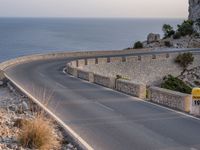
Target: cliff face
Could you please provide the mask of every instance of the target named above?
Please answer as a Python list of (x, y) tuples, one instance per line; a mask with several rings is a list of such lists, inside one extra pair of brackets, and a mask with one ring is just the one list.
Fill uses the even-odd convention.
[(189, 19), (195, 21), (198, 19), (200, 19), (200, 0), (189, 0)]

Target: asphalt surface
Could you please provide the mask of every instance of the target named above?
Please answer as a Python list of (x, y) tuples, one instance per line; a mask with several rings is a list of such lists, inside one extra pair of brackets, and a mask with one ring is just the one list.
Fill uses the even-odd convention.
[(6, 74), (35, 97), (48, 104), (47, 107), (52, 111), (78, 134), (83, 139), (92, 147), (96, 150), (193, 150), (200, 149), (200, 121), (198, 120), (152, 104), (137, 99), (109, 89), (77, 79), (63, 73), (62, 70), (66, 63), (70, 59), (59, 59), (55, 60), (47, 60), (28, 63), (14, 66), (6, 70)]

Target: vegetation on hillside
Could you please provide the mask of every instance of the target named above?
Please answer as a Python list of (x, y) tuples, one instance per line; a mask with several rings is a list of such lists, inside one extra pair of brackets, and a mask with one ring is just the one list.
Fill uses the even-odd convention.
[[(184, 93), (191, 94), (192, 88), (189, 86), (183, 81), (177, 77), (171, 76), (173, 75), (169, 75), (165, 77), (164, 76), (163, 83), (162, 82), (161, 87), (167, 89), (180, 92)], [(182, 67), (183, 68), (183, 72), (180, 74), (182, 74), (186, 71), (190, 64), (191, 65), (193, 63), (194, 59), (193, 54), (189, 52), (187, 53), (180, 54), (175, 58), (175, 62), (179, 64), (181, 68)]]
[(188, 94), (191, 94), (192, 88), (185, 83), (181, 80), (176, 77), (172, 76), (173, 75), (169, 75), (165, 77), (164, 76), (163, 83), (162, 82), (161, 87), (167, 89), (180, 92)]
[(193, 24), (194, 26), (194, 22), (191, 20), (186, 20), (181, 23), (183, 24), (177, 25), (177, 30), (175, 31), (172, 26), (168, 24), (164, 24), (162, 28), (162, 29), (164, 33), (164, 39), (168, 38), (173, 37), (173, 39), (178, 39), (185, 36), (190, 35), (188, 36), (195, 35), (196, 37), (197, 33), (194, 29)]
[(175, 34), (175, 32), (172, 26), (168, 24), (164, 24), (162, 28), (162, 29), (164, 33), (164, 38), (168, 38)]
[(178, 30), (177, 30), (180, 34), (182, 36), (191, 35), (195, 33), (194, 29), (193, 28), (193, 24), (194, 22), (190, 20), (188, 20), (184, 21), (181, 25), (178, 25)]
[(135, 41), (134, 48), (137, 49), (143, 48), (143, 43), (141, 41), (137, 41), (136, 43)]
[(192, 53), (189, 52), (187, 53), (180, 54), (176, 57), (175, 62), (178, 63), (183, 69), (182, 75), (185, 71), (186, 71), (189, 66), (193, 64), (194, 58)]

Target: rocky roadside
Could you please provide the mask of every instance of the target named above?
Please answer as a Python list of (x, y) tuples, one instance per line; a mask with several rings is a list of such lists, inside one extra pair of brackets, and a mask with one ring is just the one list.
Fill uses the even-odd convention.
[[(32, 103), (28, 98), (17, 91), (8, 83), (8, 86), (4, 86), (4, 87), (0, 86), (0, 150), (27, 150), (27, 148), (23, 148), (18, 141), (17, 137), (19, 132), (20, 132), (20, 128), (18, 127), (17, 122), (22, 119), (24, 120), (27, 119), (34, 119), (36, 116), (36, 111), (34, 110), (39, 110), (39, 107), (35, 104)], [(55, 125), (53, 133), (55, 134), (58, 141), (61, 145), (60, 149), (55, 147), (55, 150), (75, 150), (80, 149), (71, 139), (63, 129), (60, 125), (53, 121), (54, 125)], [(47, 115), (48, 119), (50, 119)]]
[(183, 80), (185, 83), (192, 87), (200, 87), (200, 66), (197, 67), (186, 71), (185, 71), (183, 75), (179, 76), (179, 79)]
[(163, 49), (170, 48), (199, 48), (200, 46), (200, 37), (192, 36), (188, 36), (182, 37), (179, 39), (175, 39), (172, 37), (164, 39), (161, 39), (159, 34), (150, 33), (147, 37), (147, 40), (143, 42), (144, 49), (145, 48), (146, 48), (162, 49), (163, 47)]

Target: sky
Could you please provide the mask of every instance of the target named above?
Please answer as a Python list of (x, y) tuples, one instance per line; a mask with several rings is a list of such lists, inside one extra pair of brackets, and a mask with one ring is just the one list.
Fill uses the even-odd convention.
[(0, 17), (93, 17), (117, 17), (150, 18), (187, 18), (188, 14), (188, 0), (0, 0)]

